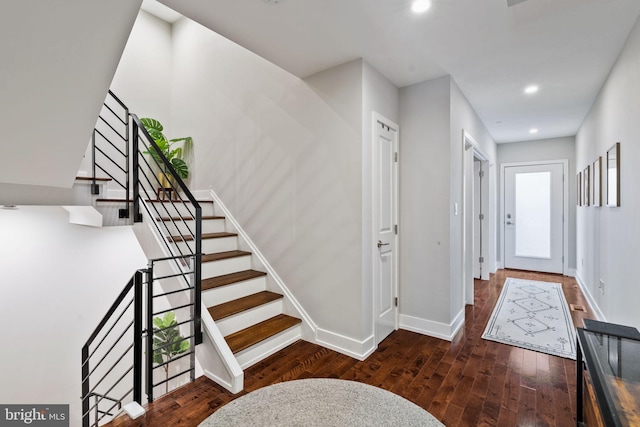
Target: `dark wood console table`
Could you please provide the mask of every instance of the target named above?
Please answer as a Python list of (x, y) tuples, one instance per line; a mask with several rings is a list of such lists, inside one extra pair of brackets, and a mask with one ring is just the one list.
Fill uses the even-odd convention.
[(640, 333), (634, 328), (595, 321), (585, 321), (585, 328), (577, 328), (577, 384), (577, 425), (590, 427), (595, 426), (640, 426)]

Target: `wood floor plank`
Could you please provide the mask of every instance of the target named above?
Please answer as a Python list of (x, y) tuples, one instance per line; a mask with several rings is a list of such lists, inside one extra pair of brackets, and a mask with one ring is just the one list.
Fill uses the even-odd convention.
[(481, 336), (507, 277), (511, 277), (562, 283), (567, 302), (586, 306), (587, 312), (572, 312), (572, 320), (581, 327), (583, 318), (594, 318), (574, 279), (562, 276), (500, 269), (490, 281), (475, 281), (474, 305), (465, 308), (465, 324), (452, 343), (403, 330), (393, 332), (366, 360), (361, 361), (311, 343), (299, 341), (253, 366), (245, 371), (245, 391), (235, 396), (204, 377), (149, 404), (145, 416), (133, 421), (121, 416), (108, 426), (196, 426), (223, 405), (246, 393), (278, 382), (307, 378), (339, 378), (363, 382), (389, 390), (406, 398), (431, 412), (448, 426), (506, 426), (527, 425), (564, 427), (575, 424), (575, 365), (574, 361), (485, 340)]

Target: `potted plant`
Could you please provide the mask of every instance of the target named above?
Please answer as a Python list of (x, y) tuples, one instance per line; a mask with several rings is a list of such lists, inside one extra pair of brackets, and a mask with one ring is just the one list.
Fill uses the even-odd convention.
[(153, 332), (153, 341), (154, 347), (153, 362), (158, 365), (163, 364), (166, 379), (165, 386), (165, 393), (168, 393), (169, 366), (168, 362), (176, 356), (185, 352), (189, 349), (190, 345), (189, 341), (184, 339), (180, 334), (178, 325), (173, 312), (166, 312), (163, 317), (155, 317), (153, 320), (154, 325)]
[[(189, 167), (185, 159), (189, 157), (193, 149), (193, 141), (191, 137), (185, 137), (168, 140), (163, 133), (163, 125), (157, 120), (150, 118), (142, 118), (141, 122), (158, 147), (181, 179), (187, 179), (189, 176)], [(160, 168), (158, 175), (158, 179), (162, 188), (173, 188), (168, 169), (158, 154), (156, 150), (151, 148), (143, 153), (151, 155)], [(182, 146), (173, 147), (182, 141)]]

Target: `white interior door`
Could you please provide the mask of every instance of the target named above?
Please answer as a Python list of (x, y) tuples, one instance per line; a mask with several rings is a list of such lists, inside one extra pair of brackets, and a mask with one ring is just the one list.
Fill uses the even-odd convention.
[(564, 237), (563, 221), (564, 201), (564, 190), (563, 179), (564, 165), (560, 163), (504, 167), (504, 229), (505, 267), (509, 268), (563, 274)]
[(374, 184), (375, 200), (374, 225), (375, 231), (374, 236), (375, 242), (374, 255), (374, 297), (376, 328), (376, 340), (378, 344), (393, 331), (397, 329), (397, 283), (398, 279), (397, 244), (398, 169), (397, 165), (398, 141), (398, 130), (397, 126), (379, 117), (374, 123)]
[(473, 176), (474, 186), (473, 219), (474, 223), (473, 230), (474, 235), (473, 260), (473, 275), (475, 279), (481, 279), (482, 273), (482, 264), (481, 260), (483, 260), (482, 243), (482, 223), (483, 219), (482, 204), (482, 188), (481, 184), (482, 178), (482, 163), (479, 159), (474, 159), (474, 171)]

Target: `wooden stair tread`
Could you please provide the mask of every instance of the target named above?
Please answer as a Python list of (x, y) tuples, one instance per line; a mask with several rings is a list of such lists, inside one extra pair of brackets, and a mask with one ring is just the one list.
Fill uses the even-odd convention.
[(214, 320), (220, 320), (225, 318), (260, 306), (283, 298), (283, 295), (268, 291), (263, 291), (243, 297), (221, 304), (208, 308), (208, 310)]
[[(195, 219), (191, 216), (185, 216), (181, 217), (179, 216), (176, 216), (172, 217), (166, 217), (156, 218), (156, 220), (161, 221), (166, 221), (164, 222), (173, 221), (175, 222), (180, 221), (191, 221)], [(225, 219), (225, 217), (223, 216), (202, 216), (202, 220), (216, 220)]]
[(237, 353), (250, 347), (262, 341), (301, 323), (301, 320), (284, 314), (279, 315), (229, 335), (225, 338), (232, 352)]
[[(202, 239), (212, 239), (230, 237), (236, 237), (237, 235), (236, 233), (222, 232), (215, 233), (206, 233), (202, 234)], [(185, 235), (181, 236), (170, 236), (169, 239), (174, 242), (189, 241), (194, 240), (193, 236), (189, 235)]]
[(215, 288), (235, 283), (260, 277), (266, 276), (266, 274), (268, 273), (254, 270), (243, 270), (245, 271), (236, 272), (224, 275), (218, 276), (213, 277), (202, 280), (202, 291)]
[[(173, 200), (153, 199), (148, 199), (145, 201), (155, 203), (172, 203), (178, 205), (184, 204), (182, 202), (185, 204), (190, 204), (189, 200), (187, 199), (182, 200), (184, 201), (177, 200)], [(214, 204), (213, 200), (195, 200), (200, 204)]]
[[(82, 181), (92, 181), (95, 179), (92, 177), (77, 176), (75, 179), (75, 180)], [(111, 178), (103, 177), (97, 177), (96, 176), (95, 181), (105, 182), (112, 181), (112, 179)]]
[(251, 252), (236, 250), (232, 250), (234, 251), (229, 251), (206, 254), (202, 255), (202, 262), (208, 262), (231, 258), (251, 255)]
[(131, 203), (134, 201), (121, 198), (100, 198), (95, 200), (97, 201), (95, 202), (106, 202), (125, 203)]

